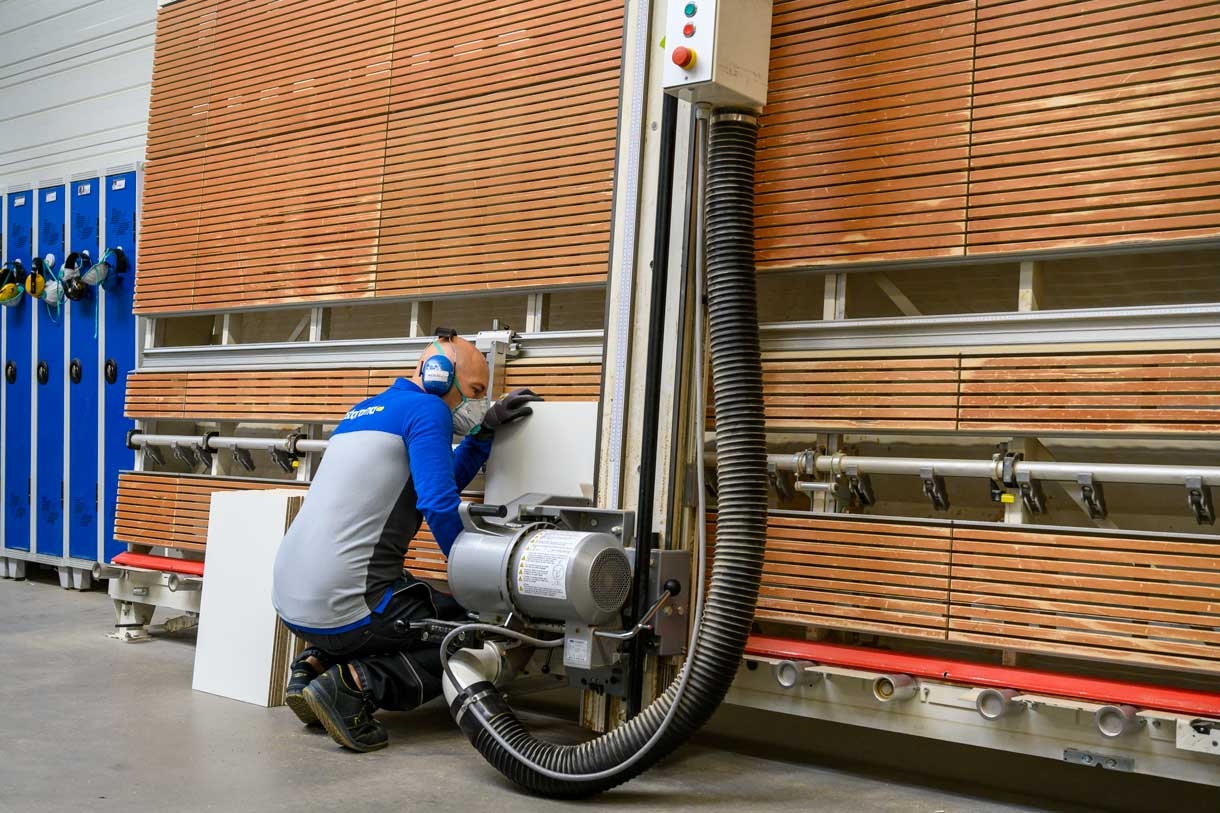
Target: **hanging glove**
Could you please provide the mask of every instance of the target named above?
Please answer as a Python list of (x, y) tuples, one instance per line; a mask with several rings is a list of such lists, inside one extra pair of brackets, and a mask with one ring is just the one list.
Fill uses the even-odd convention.
[(530, 415), (533, 411), (529, 404), (533, 402), (541, 402), (542, 398), (526, 388), (521, 388), (513, 391), (501, 398), (489, 408), (477, 430), (471, 433), (481, 438), (491, 436), (497, 428)]

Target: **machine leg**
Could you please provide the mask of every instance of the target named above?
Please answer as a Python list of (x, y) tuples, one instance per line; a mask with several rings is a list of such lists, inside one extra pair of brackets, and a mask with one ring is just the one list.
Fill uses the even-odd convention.
[(142, 642), (151, 639), (146, 627), (151, 623), (156, 607), (155, 605), (145, 604), (116, 599), (114, 603), (116, 616), (116, 631), (108, 636), (126, 642)]
[(0, 558), (0, 578), (22, 580), (26, 578), (26, 561), (12, 558)]
[(86, 591), (91, 589), (92, 585), (92, 575), (90, 571), (77, 568), (67, 567), (60, 567), (58, 570), (59, 580), (62, 588), (68, 590)]

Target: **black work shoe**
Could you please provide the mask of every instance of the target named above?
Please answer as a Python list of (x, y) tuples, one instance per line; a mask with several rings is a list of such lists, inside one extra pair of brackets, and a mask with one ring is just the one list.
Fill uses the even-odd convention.
[(335, 741), (351, 750), (366, 752), (384, 748), (388, 742), (388, 735), (381, 723), (371, 716), (377, 708), (368, 701), (362, 692), (351, 686), (346, 665), (340, 664), (332, 667), (308, 684), (302, 693), (309, 707)]
[(306, 701), (303, 694), (304, 689), (316, 678), (316, 674), (308, 664), (302, 663), (293, 666), (287, 686), (285, 696), (285, 703), (304, 725), (314, 727), (322, 725), (319, 720)]

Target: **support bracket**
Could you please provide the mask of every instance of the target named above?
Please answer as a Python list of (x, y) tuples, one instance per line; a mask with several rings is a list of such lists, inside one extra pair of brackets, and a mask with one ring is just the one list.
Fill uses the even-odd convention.
[(1201, 477), (1193, 476), (1185, 478), (1185, 484), (1187, 491), (1187, 503), (1194, 513), (1197, 524), (1202, 525), (1214, 525), (1216, 521), (1216, 515), (1210, 486), (1204, 484)]
[(923, 482), (923, 493), (930, 501), (934, 510), (947, 511), (950, 506), (950, 501), (948, 496), (944, 477), (934, 473), (933, 467), (923, 467), (920, 472), (920, 477)]
[(1017, 483), (1024, 506), (1032, 514), (1041, 514), (1046, 512), (1046, 497), (1040, 482), (1034, 479), (1026, 472), (1018, 472), (1017, 477)]
[(1081, 495), (1089, 517), (1094, 520), (1105, 519), (1108, 514), (1102, 483), (1095, 481), (1092, 473), (1082, 473), (1077, 475), (1077, 482), (1081, 491)]
[(782, 470), (774, 463), (768, 463), (768, 477), (780, 500), (785, 502), (794, 496), (794, 486), (795, 474)]
[(845, 473), (848, 491), (860, 506), (867, 507), (874, 505), (876, 500), (869, 474), (860, 473), (858, 465), (853, 464), (846, 467)]

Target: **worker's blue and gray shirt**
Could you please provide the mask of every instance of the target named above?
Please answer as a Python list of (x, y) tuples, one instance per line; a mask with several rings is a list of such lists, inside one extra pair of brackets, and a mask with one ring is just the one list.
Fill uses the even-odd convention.
[(358, 628), (387, 605), (392, 585), (402, 577), (404, 553), (425, 518), (437, 543), (446, 557), (461, 528), (458, 497), (487, 459), (492, 441), (466, 437), (455, 450), (452, 446), (452, 415), (443, 400), (400, 378), (388, 390), (353, 407), (335, 429), (302, 508), (280, 545), (275, 565), (272, 598), (275, 609), (286, 623), (300, 631), (332, 634)]

